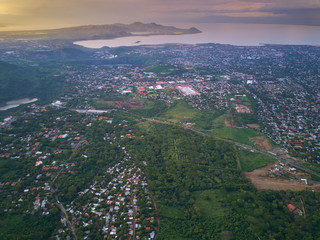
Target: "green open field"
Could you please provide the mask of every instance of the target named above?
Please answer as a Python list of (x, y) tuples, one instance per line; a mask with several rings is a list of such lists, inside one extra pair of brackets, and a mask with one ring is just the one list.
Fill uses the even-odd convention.
[(195, 204), (195, 208), (196, 212), (198, 212), (200, 216), (207, 217), (214, 217), (223, 216), (227, 214), (227, 210), (223, 208), (222, 203), (222, 199), (224, 198), (219, 190), (207, 190), (205, 191), (196, 192), (195, 191), (194, 196), (196, 200)]
[(113, 101), (98, 100), (92, 104), (96, 109), (107, 109), (116, 107), (116, 106)]
[(198, 111), (194, 109), (186, 103), (182, 101), (180, 101), (170, 108), (165, 112), (159, 115), (159, 117), (161, 120), (170, 121), (175, 123), (182, 122), (187, 122), (191, 120), (197, 115)]
[(227, 114), (222, 114), (222, 115), (214, 119), (212, 123), (214, 129), (215, 128), (221, 128), (225, 127), (225, 123), (224, 120), (228, 118), (229, 115)]
[(183, 67), (184, 66), (180, 66), (166, 65), (156, 65), (145, 69), (146, 72), (151, 72), (164, 76), (174, 75), (178, 75), (188, 71), (188, 70)]
[(241, 166), (243, 171), (245, 171), (249, 172), (254, 170), (265, 166), (271, 163), (276, 161), (276, 160), (268, 156), (258, 153), (249, 151), (244, 149), (240, 149), (239, 151), (239, 155)]
[(246, 95), (245, 97), (243, 96), (239, 97), (241, 96), (237, 97), (235, 97), (235, 98), (240, 100), (240, 104), (243, 105), (250, 107), (252, 105), (250, 100)]
[(213, 127), (213, 121), (222, 114), (218, 111), (217, 110), (205, 111), (200, 111), (195, 109), (184, 101), (180, 101), (175, 104), (175, 105), (171, 106), (168, 110), (158, 115), (158, 118), (165, 121), (169, 121), (175, 123), (184, 122), (188, 122), (195, 123), (195, 127), (199, 130), (211, 130)]
[(252, 142), (249, 141), (249, 138), (260, 136), (264, 136), (264, 135), (252, 129), (248, 128), (237, 128), (225, 127), (227, 128), (223, 128), (217, 129), (209, 133), (211, 134), (218, 137), (229, 139), (234, 141), (252, 146), (254, 146)]

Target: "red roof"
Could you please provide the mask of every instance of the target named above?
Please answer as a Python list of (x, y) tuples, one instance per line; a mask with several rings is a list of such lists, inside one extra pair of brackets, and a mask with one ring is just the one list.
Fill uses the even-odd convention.
[(287, 205), (287, 206), (290, 212), (294, 211), (296, 208), (294, 205), (290, 204)]

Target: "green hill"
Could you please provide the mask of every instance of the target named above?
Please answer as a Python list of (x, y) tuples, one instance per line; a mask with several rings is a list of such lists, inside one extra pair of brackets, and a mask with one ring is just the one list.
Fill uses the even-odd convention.
[(4, 103), (11, 100), (29, 97), (31, 98), (36, 97), (42, 99), (46, 99), (52, 96), (60, 91), (64, 85), (63, 81), (61, 77), (54, 76), (49, 72), (41, 72), (40, 68), (25, 66), (19, 66), (11, 64), (4, 62), (0, 62), (0, 103)]

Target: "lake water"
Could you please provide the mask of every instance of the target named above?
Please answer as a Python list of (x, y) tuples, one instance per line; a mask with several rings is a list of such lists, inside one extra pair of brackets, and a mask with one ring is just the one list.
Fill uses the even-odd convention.
[(28, 98), (23, 98), (25, 99), (20, 99), (14, 100), (7, 102), (5, 106), (1, 107), (0, 106), (0, 111), (4, 111), (9, 109), (17, 107), (23, 104), (26, 104), (34, 102), (38, 100), (37, 98), (32, 98), (34, 99)]
[(105, 46), (112, 47), (127, 46), (150, 45), (173, 43), (193, 44), (204, 43), (212, 43), (229, 44), (241, 46), (257, 46), (263, 44), (280, 44), (303, 45), (320, 45), (320, 26), (287, 25), (265, 24), (245, 24), (223, 23), (218, 23), (214, 24), (190, 24), (186, 26), (175, 26), (182, 27), (189, 27), (194, 26), (203, 32), (198, 34), (178, 35), (138, 36), (134, 36), (105, 40), (92, 40), (75, 42), (75, 44), (90, 48), (100, 48)]

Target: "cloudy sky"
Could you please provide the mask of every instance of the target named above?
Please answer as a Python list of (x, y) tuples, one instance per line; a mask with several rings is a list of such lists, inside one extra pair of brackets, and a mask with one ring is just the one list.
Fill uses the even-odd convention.
[(155, 22), (165, 24), (179, 24), (222, 22), (251, 23), (291, 24), (306, 25), (320, 25), (320, 0), (0, 0), (0, 30), (17, 30), (38, 29), (93, 24), (130, 23), (137, 21), (146, 22)]

